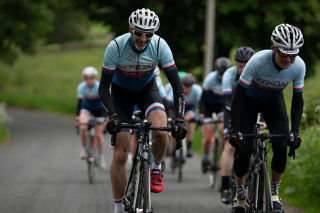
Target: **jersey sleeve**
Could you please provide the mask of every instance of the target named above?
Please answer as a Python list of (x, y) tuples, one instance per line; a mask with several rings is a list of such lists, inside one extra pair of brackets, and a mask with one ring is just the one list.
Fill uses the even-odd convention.
[(160, 37), (159, 43), (160, 41), (159, 45), (158, 58), (161, 65), (164, 69), (165, 72), (169, 72), (169, 71), (177, 69), (176, 64), (175, 66), (175, 61), (174, 61), (172, 52), (169, 46), (165, 40), (161, 38)]
[(302, 92), (303, 90), (305, 74), (306, 72), (306, 68), (305, 63), (301, 60), (299, 60), (303, 63), (299, 63), (299, 67), (298, 65), (296, 72), (296, 75), (293, 81), (293, 91), (296, 92)]
[(239, 79), (239, 84), (246, 88), (248, 88), (252, 82), (258, 71), (256, 68), (254, 61), (252, 59), (250, 60), (249, 60), (244, 69), (244, 70), (241, 75)]
[(77, 88), (77, 95), (78, 99), (82, 99), (84, 95), (83, 92), (83, 88), (82, 83), (80, 83)]
[(228, 72), (228, 69), (224, 74), (222, 80), (222, 89), (223, 95), (227, 95), (232, 94), (233, 88), (233, 82), (231, 72)]
[(115, 40), (112, 40), (107, 47), (104, 55), (104, 59), (103, 63), (102, 72), (107, 73), (105, 74), (113, 75), (115, 69), (119, 61), (120, 55), (118, 46)]
[(209, 90), (210, 88), (210, 83), (212, 80), (214, 73), (212, 72), (208, 74), (205, 78), (202, 86), (203, 88), (203, 90)]
[(200, 102), (200, 101), (202, 94), (202, 88), (198, 85), (194, 84), (196, 92), (196, 101), (199, 102)]

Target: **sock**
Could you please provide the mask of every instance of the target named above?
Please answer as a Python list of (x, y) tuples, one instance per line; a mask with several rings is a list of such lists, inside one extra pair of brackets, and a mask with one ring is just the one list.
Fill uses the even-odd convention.
[(189, 150), (192, 146), (192, 141), (191, 140), (187, 142), (187, 147)]
[(245, 192), (244, 185), (237, 185), (236, 183), (236, 197), (242, 200), (245, 200)]
[(208, 155), (203, 155), (202, 159), (205, 161), (209, 160), (208, 159)]
[(280, 182), (276, 182), (272, 181), (271, 184), (271, 192), (272, 196), (278, 195), (278, 191), (280, 186), (281, 180)]
[(122, 199), (114, 199), (114, 204), (115, 208), (114, 213), (124, 213), (124, 211), (122, 203)]
[(222, 182), (221, 180), (222, 186), (221, 187), (221, 191), (228, 190), (229, 188), (229, 180), (230, 176), (222, 176)]
[(162, 161), (158, 162), (154, 160), (152, 166), (151, 170), (152, 169), (162, 170), (161, 169), (161, 162)]

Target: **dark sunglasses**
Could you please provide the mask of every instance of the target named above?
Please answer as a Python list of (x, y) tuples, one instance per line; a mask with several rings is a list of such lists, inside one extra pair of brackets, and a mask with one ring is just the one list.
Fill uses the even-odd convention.
[(92, 80), (96, 77), (85, 77), (85, 80)]
[(133, 30), (132, 30), (134, 35), (140, 38), (141, 37), (144, 35), (146, 38), (151, 38), (153, 35), (153, 33), (144, 33)]
[(296, 59), (295, 58), (298, 54), (299, 53), (293, 54), (288, 54), (281, 52), (277, 47), (276, 49), (277, 53), (282, 57), (285, 58), (289, 56), (291, 60), (292, 59)]

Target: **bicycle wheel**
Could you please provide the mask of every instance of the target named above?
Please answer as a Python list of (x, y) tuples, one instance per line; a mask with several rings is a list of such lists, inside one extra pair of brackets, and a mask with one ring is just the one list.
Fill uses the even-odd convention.
[(212, 159), (210, 163), (209, 178), (210, 185), (213, 189), (214, 188), (217, 180), (217, 173), (219, 169), (218, 160), (218, 159), (219, 141), (217, 137), (218, 136), (216, 136), (213, 147), (212, 152)]
[(139, 171), (140, 163), (137, 159), (137, 154), (135, 159), (134, 159), (132, 167), (128, 181), (126, 186), (124, 199), (125, 211), (130, 212), (135, 212), (136, 204), (136, 197), (138, 193), (138, 186), (139, 180), (138, 182), (140, 175)]
[(151, 210), (151, 206), (150, 191), (151, 191), (150, 186), (150, 171), (149, 167), (148, 162), (144, 161), (143, 166), (143, 212), (151, 212), (148, 210)]
[(93, 146), (94, 139), (95, 138), (90, 136), (89, 139), (90, 139), (89, 142), (87, 149), (87, 155), (88, 155), (87, 159), (88, 175), (89, 183), (92, 184), (95, 182), (95, 167), (97, 166), (96, 157), (96, 151)]

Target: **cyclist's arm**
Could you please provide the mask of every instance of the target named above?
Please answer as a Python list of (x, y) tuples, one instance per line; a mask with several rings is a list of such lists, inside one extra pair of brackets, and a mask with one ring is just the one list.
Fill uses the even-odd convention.
[(299, 127), (303, 111), (304, 102), (302, 92), (293, 92), (292, 102), (291, 111), (291, 130), (298, 133), (299, 131)]
[(98, 91), (100, 99), (109, 116), (109, 117), (115, 114), (116, 114), (112, 101), (110, 91), (109, 92), (110, 85), (112, 81), (113, 75), (105, 74), (107, 73), (102, 72), (100, 83)]
[(224, 102), (224, 106), (225, 110), (230, 111), (231, 111), (231, 104), (232, 94), (224, 94), (223, 97), (224, 101), (222, 102)]
[(247, 88), (244, 87), (239, 84), (238, 83), (236, 87), (234, 90), (231, 103), (231, 128), (239, 129), (240, 125), (239, 125), (241, 110), (247, 96), (246, 97)]
[(180, 118), (182, 119), (184, 118), (185, 106), (185, 102), (184, 91), (179, 77), (177, 69), (175, 67), (175, 69), (165, 72), (170, 83), (172, 85), (174, 97), (174, 102), (175, 108), (176, 118)]
[(82, 98), (78, 98), (78, 103), (76, 109), (76, 115), (79, 116), (80, 115), (80, 111), (82, 107)]
[(199, 108), (200, 114), (204, 114), (205, 110), (205, 103), (207, 91), (203, 90), (200, 101), (199, 102)]

